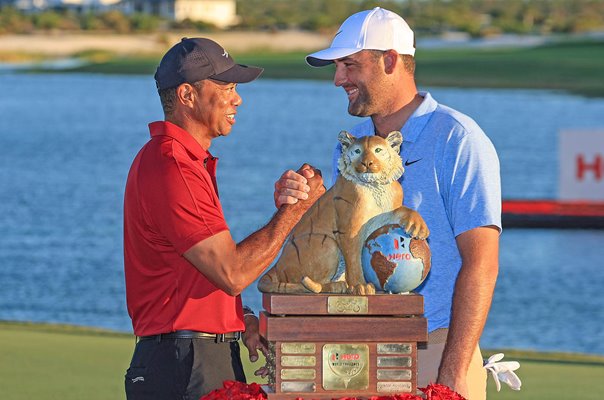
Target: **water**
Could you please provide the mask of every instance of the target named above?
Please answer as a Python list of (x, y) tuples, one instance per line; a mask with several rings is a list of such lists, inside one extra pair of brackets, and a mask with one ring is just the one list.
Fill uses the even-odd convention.
[[(122, 205), (124, 184), (131, 160), (148, 137), (146, 124), (162, 116), (152, 77), (57, 74), (29, 75), (6, 73), (0, 75), (0, 319), (69, 323), (132, 331), (125, 305), (122, 251)], [(600, 291), (604, 281), (604, 231), (521, 230), (508, 229), (501, 236), (501, 268), (494, 301), (481, 343), (485, 347), (509, 347), (604, 354), (604, 297)], [(210, 150), (220, 158), (218, 176), (221, 199), (234, 239), (240, 240), (263, 225), (275, 211), (272, 201), (273, 184), (282, 171), (309, 162), (330, 175), (330, 158), (337, 133), (358, 120), (347, 115), (345, 94), (327, 82), (261, 80), (239, 88), (245, 103), (240, 107), (236, 126), (228, 138), (217, 139)], [(553, 198), (557, 192), (557, 132), (563, 129), (602, 128), (604, 100), (583, 98), (550, 91), (434, 89), (430, 90), (437, 100), (472, 115), (492, 138), (501, 158), (503, 192), (505, 198)], [(253, 286), (244, 292), (244, 301), (259, 310), (260, 297)]]

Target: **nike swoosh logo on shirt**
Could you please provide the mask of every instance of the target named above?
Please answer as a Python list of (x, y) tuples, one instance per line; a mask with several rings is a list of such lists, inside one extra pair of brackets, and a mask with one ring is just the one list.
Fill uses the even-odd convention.
[(418, 161), (422, 160), (421, 158), (413, 161), (409, 161), (407, 160), (404, 165), (407, 166), (409, 166), (413, 164), (418, 162)]

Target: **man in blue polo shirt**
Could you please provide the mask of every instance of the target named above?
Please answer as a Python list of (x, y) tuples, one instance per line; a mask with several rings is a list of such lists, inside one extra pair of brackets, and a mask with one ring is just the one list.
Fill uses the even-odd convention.
[[(418, 384), (421, 388), (431, 382), (445, 384), (471, 400), (486, 398), (486, 376), (478, 344), (489, 310), (498, 272), (498, 245), (501, 228), (501, 195), (498, 157), (492, 144), (478, 125), (468, 116), (440, 104), (427, 92), (418, 92), (414, 78), (414, 61), (415, 45), (413, 33), (405, 21), (396, 14), (380, 7), (352, 15), (342, 24), (330, 47), (307, 56), (306, 62), (315, 68), (335, 63), (334, 83), (345, 90), (349, 101), (348, 112), (352, 115), (370, 118), (352, 128), (351, 133), (356, 136), (377, 135), (384, 137), (393, 130), (401, 130), (404, 140), (400, 152), (406, 170), (401, 180), (404, 191), (404, 204), (420, 212), (432, 233), (429, 239), (432, 255), (432, 269), (427, 279), (417, 291), (425, 297), (425, 315), (428, 320), (429, 337), (427, 348), (419, 350), (418, 358)], [(276, 185), (275, 197), (283, 194), (296, 178), (285, 174)], [(338, 144), (334, 156), (334, 183), (338, 172), (336, 163), (342, 151)]]

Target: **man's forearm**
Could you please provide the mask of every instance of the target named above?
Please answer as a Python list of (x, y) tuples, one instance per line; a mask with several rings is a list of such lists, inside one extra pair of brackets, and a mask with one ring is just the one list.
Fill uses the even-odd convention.
[(487, 318), (491, 303), (498, 273), (498, 230), (490, 227), (483, 227), (471, 230), (459, 236), (457, 241), (462, 259), (462, 266), (456, 282), (452, 307), (452, 314), (447, 341), (443, 354), (439, 371), (438, 381), (454, 388), (459, 385), (465, 386), (465, 378), (473, 353), (482, 333)]
[(496, 280), (497, 271), (486, 271), (482, 268), (463, 267), (456, 284), (453, 300), (452, 315), (446, 344), (439, 372), (439, 377), (450, 377), (459, 374), (465, 376), (473, 353), (482, 333), (489, 312)]
[(235, 296), (239, 294), (261, 274), (276, 256), (290, 231), (305, 213), (325, 191), (320, 174), (317, 174), (308, 180), (310, 189), (306, 199), (298, 201), (294, 204), (283, 205), (265, 226), (238, 244), (233, 241), (229, 231), (220, 232), (196, 244), (184, 253), (184, 257), (190, 262), (217, 287), (230, 295)]
[(276, 213), (269, 223), (237, 244), (236, 248), (237, 262), (237, 267), (241, 272), (246, 281), (252, 283), (276, 257), (287, 237), (289, 233), (297, 223), (303, 214), (289, 205), (283, 205)]

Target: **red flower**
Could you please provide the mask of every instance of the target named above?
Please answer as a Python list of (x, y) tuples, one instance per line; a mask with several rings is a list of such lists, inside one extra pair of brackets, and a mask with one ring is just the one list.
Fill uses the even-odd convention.
[(424, 388), (419, 388), (426, 396), (426, 400), (466, 400), (465, 398), (451, 389), (447, 386), (439, 384), (431, 384)]
[[(206, 395), (201, 397), (200, 400), (268, 400), (260, 385), (255, 383), (247, 384), (235, 381), (224, 381), (222, 389), (217, 389)], [(466, 400), (466, 399), (446, 386), (438, 384), (431, 384), (424, 388), (418, 388), (426, 395), (425, 400)], [(372, 396), (367, 400), (424, 400), (422, 397), (410, 394), (397, 394), (385, 396)], [(354, 397), (344, 397), (336, 400), (359, 400)], [(295, 400), (305, 400), (299, 397)]]
[(261, 386), (256, 383), (247, 384), (236, 381), (223, 381), (223, 389), (217, 389), (208, 394), (201, 397), (200, 400), (267, 400), (266, 395), (262, 389)]

